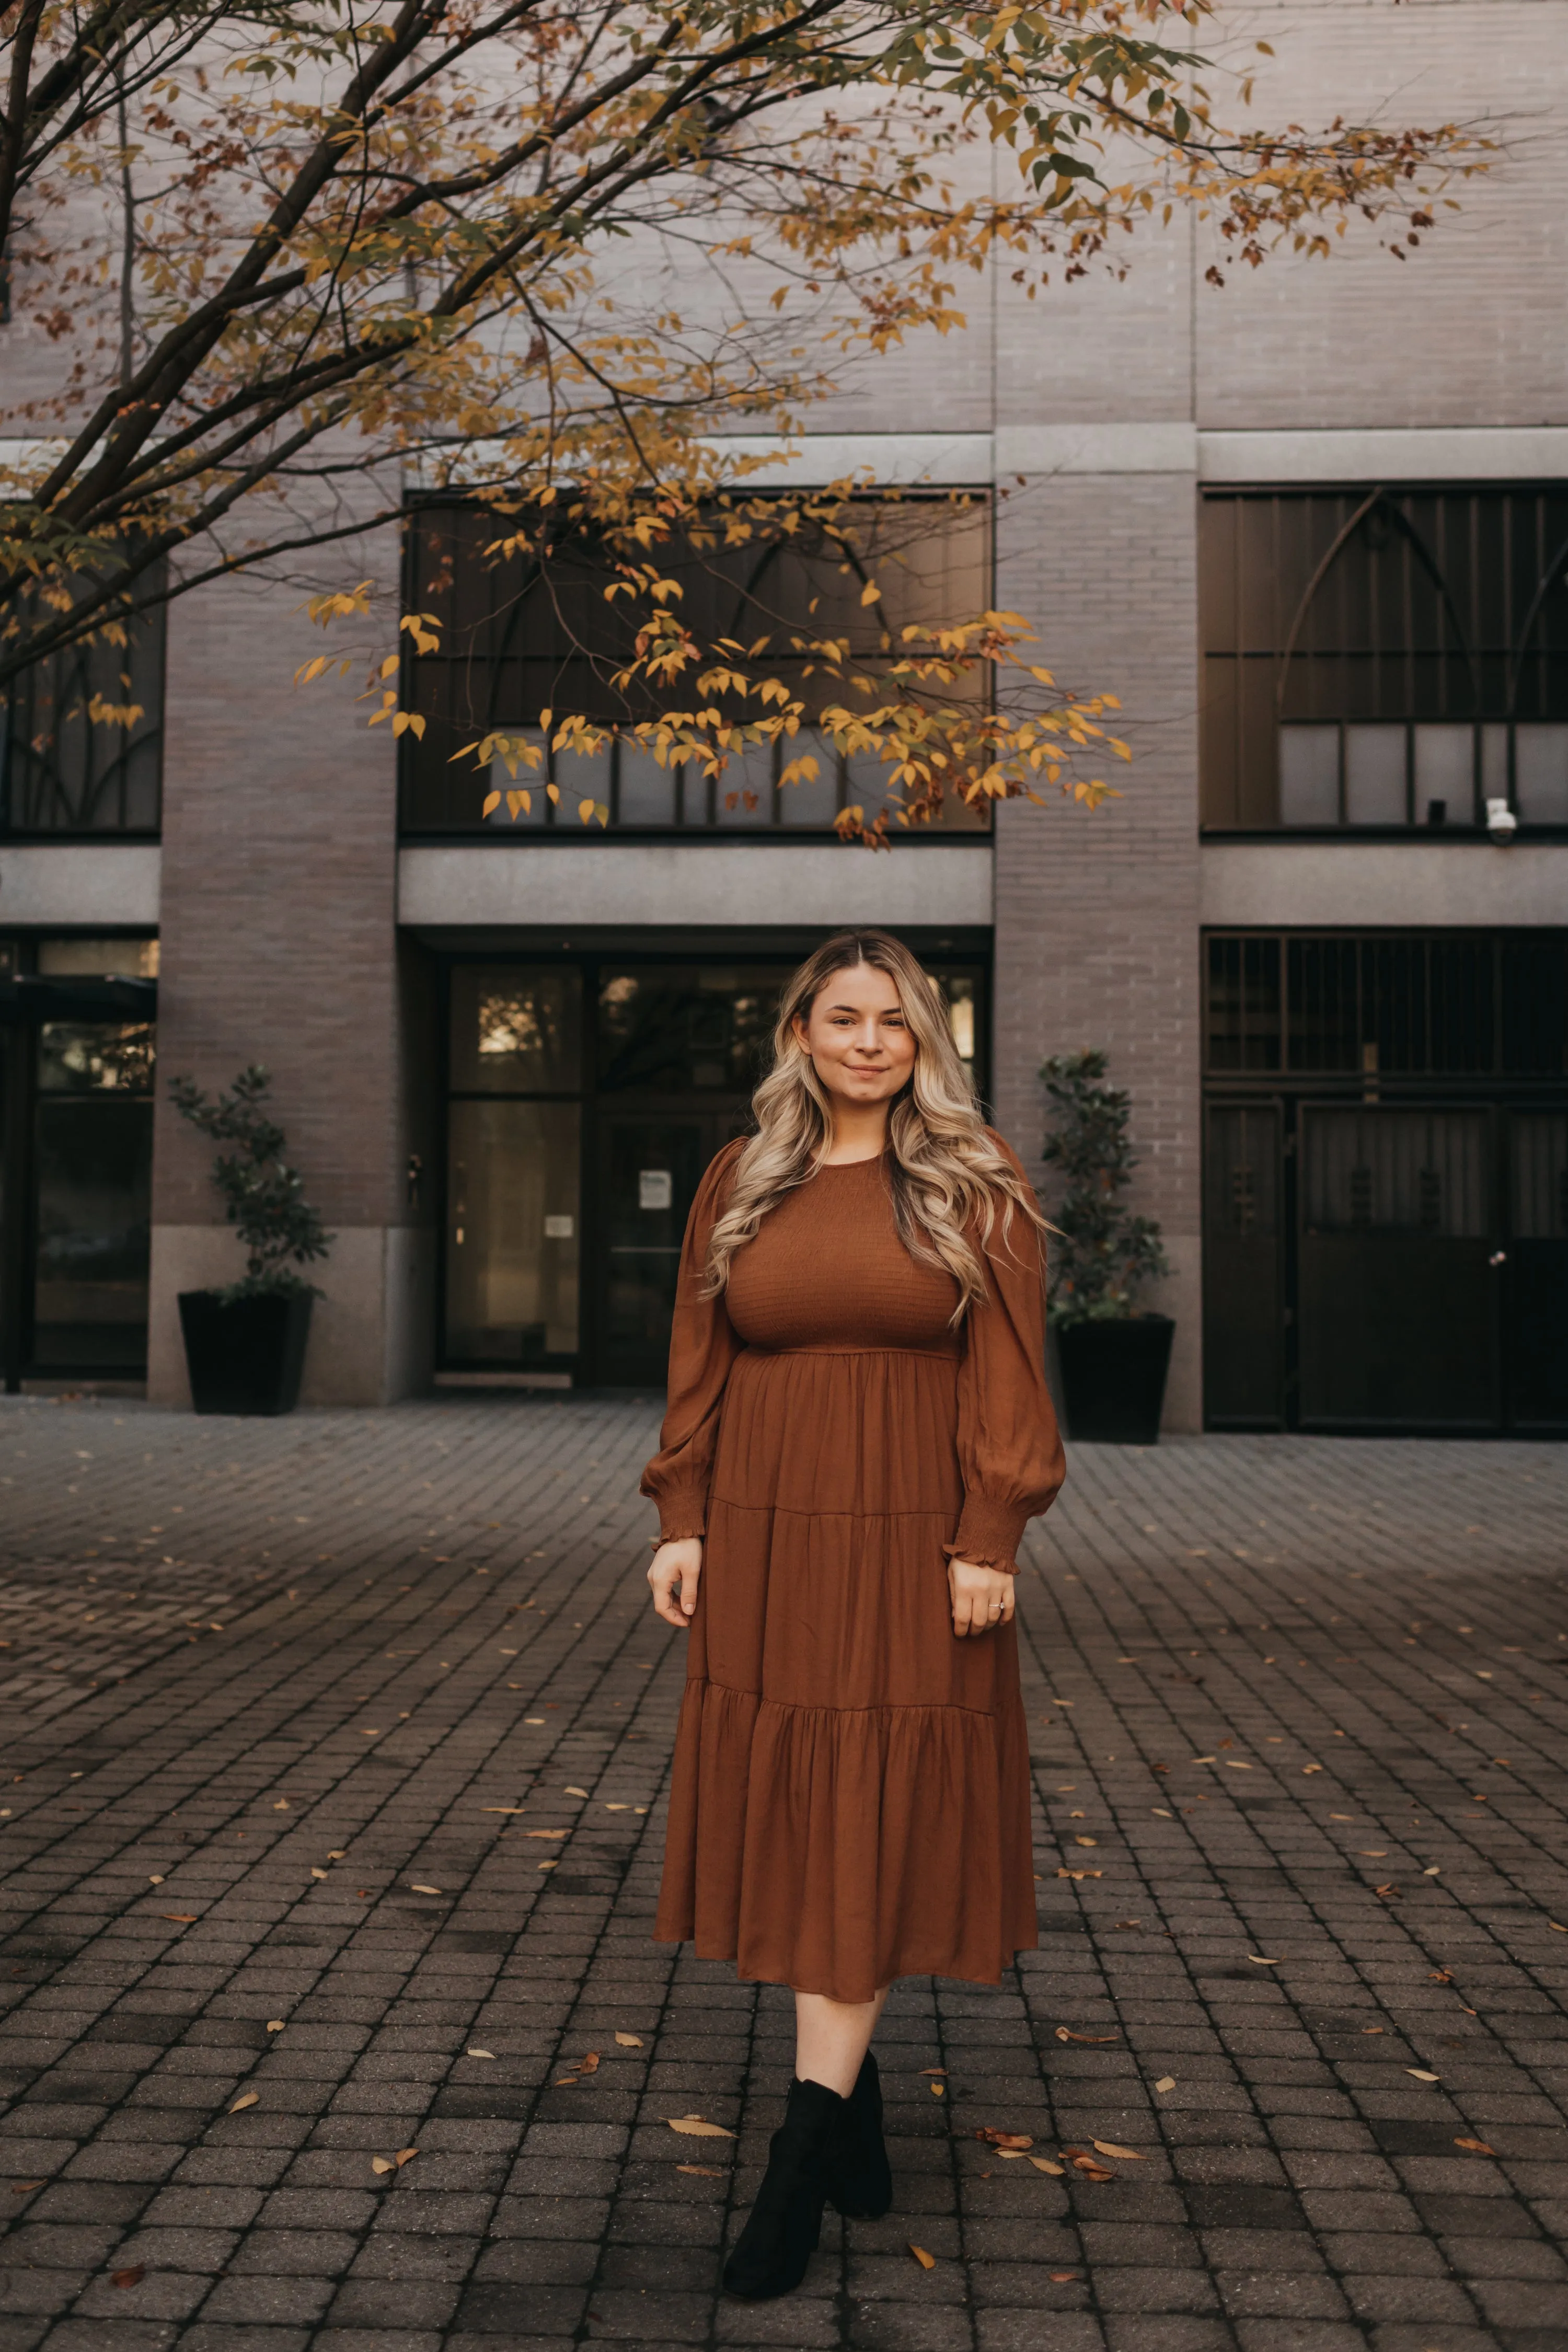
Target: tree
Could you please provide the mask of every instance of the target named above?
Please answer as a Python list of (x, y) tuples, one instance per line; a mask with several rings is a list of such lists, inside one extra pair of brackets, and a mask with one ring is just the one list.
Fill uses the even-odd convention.
[(1131, 1103), (1126, 1091), (1105, 1085), (1109, 1058), (1101, 1049), (1085, 1049), (1076, 1054), (1050, 1057), (1039, 1072), (1057, 1114), (1057, 1124), (1043, 1143), (1043, 1160), (1061, 1172), (1066, 1186), (1052, 1216), (1059, 1246), (1052, 1251), (1053, 1283), (1048, 1318), (1058, 1325), (1122, 1318), (1133, 1313), (1132, 1297), (1143, 1281), (1169, 1274), (1157, 1222), (1129, 1213), (1121, 1198), (1138, 1164), (1128, 1134)]
[[(40, 444), (0, 476), (0, 693), (19, 671), (89, 635), (121, 643), (138, 604), (355, 538), (402, 511), (406, 483), (484, 485), (496, 516), (496, 560), (524, 551), (542, 574), (589, 544), (622, 625), (600, 667), (647, 744), (711, 763), (807, 724), (889, 762), (918, 818), (951, 790), (1005, 796), (1048, 782), (1098, 798), (1074, 760), (1102, 744), (1108, 698), (1075, 698), (1030, 661), (1019, 616), (980, 611), (878, 631), (881, 581), (865, 563), (849, 484), (805, 500), (763, 492), (710, 436), (794, 428), (842, 356), (962, 326), (960, 278), (1003, 265), (1024, 285), (1120, 262), (1121, 231), (1187, 205), (1215, 220), (1231, 253), (1255, 266), (1276, 245), (1321, 253), (1351, 215), (1374, 220), (1394, 252), (1431, 224), (1432, 189), (1479, 162), (1454, 127), (1224, 128), (1189, 42), (1209, 0), (11, 0), (0, 11), (10, 58), (0, 132), (0, 245), (11, 260), (17, 310), (59, 345), (61, 381), (13, 418)], [(684, 622), (679, 566), (751, 541), (799, 536), (858, 578), (871, 632), (796, 630), (790, 678), (754, 675), (755, 641), (708, 644)], [(381, 656), (375, 717), (417, 727), (395, 696), (396, 653)], [(504, 738), (471, 748), (527, 780), (538, 746)], [(974, 162), (994, 145), (1016, 159), (1015, 185), (994, 197)], [(323, 622), (371, 614), (368, 586), (321, 596)], [(560, 709), (546, 723), (590, 730), (605, 714)], [(988, 690), (999, 668), (1022, 696)], [(130, 723), (110, 696), (101, 723)]]

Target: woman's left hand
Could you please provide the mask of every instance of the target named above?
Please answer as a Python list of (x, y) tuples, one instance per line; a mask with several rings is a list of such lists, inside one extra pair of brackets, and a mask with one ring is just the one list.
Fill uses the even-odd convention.
[(960, 1636), (984, 1633), (1012, 1620), (1015, 1607), (1014, 1577), (1010, 1573), (949, 1558), (948, 1571), (954, 1634)]

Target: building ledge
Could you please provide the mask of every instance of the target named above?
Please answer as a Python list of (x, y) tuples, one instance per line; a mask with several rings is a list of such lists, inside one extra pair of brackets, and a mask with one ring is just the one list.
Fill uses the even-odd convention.
[(160, 917), (162, 849), (158, 844), (78, 840), (58, 843), (0, 845), (0, 929), (101, 926), (111, 929), (156, 929)]
[(1390, 929), (1563, 927), (1568, 921), (1568, 842), (1515, 843), (1506, 846), (1415, 835), (1403, 840), (1203, 840), (1200, 855), (1202, 921), (1208, 928), (1348, 928), (1383, 930)]
[(842, 845), (747, 844), (725, 842), (514, 845), (404, 847), (398, 859), (398, 920), (405, 926), (475, 929), (551, 926), (838, 926), (847, 924), (987, 926), (992, 922), (992, 848), (990, 841), (896, 847), (878, 855)]

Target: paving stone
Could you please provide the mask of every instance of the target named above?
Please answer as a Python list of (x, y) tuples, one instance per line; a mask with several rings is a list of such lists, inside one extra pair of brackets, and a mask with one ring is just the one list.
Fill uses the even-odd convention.
[[(1026, 1540), (1018, 1618), (1034, 1772), (1041, 1942), (994, 1990), (921, 1980), (895, 1988), (879, 2036), (898, 2202), (882, 2222), (827, 2223), (801, 2294), (761, 2307), (723, 2297), (715, 2273), (760, 2175), (793, 2058), (788, 1995), (649, 1940), (681, 1644), (647, 1615), (641, 1469), (655, 1402), (567, 1396), (218, 1423), (119, 1401), (0, 1404), (0, 1599), (18, 1633), (0, 1691), (9, 1817), (0, 1823), (0, 2352), (554, 2352), (571, 2342), (906, 2352), (1561, 2352), (1568, 2340), (1568, 1951), (1545, 1921), (1568, 1916), (1568, 1609), (1563, 1602), (1568, 1457), (1552, 1446), (1208, 1437), (1142, 1450), (1075, 1447), (1062, 1503)], [(1000, 2159), (977, 2129), (1026, 2130), (1046, 2155), (1100, 2140), (1135, 2150), (1103, 2185)], [(734, 2143), (678, 2141), (664, 2119), (695, 2107), (739, 2134)], [(539, 1872), (529, 1825), (568, 1829), (557, 1872)]]

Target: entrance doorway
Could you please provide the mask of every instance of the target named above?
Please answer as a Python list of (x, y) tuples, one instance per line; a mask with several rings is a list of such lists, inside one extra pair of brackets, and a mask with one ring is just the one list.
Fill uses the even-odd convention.
[(1568, 1434), (1568, 946), (1559, 935), (1406, 936), (1391, 940), (1215, 938), (1209, 942), (1208, 1099), (1205, 1107), (1205, 1318), (1206, 1417), (1213, 1427), (1450, 1433)]
[(145, 1373), (151, 1198), (156, 942), (69, 939), (11, 943), (9, 970), (0, 975), (0, 1357), (6, 1388), (14, 1393), (26, 1379), (65, 1375), (139, 1379)]
[[(779, 993), (798, 956), (793, 949), (767, 959), (613, 953), (455, 961), (448, 966), (447, 1095), (442, 1369), (469, 1377), (486, 1370), (505, 1380), (635, 1387), (663, 1384), (684, 1226), (703, 1172), (728, 1139), (749, 1129), (752, 1091), (767, 1061)], [(944, 992), (960, 1055), (984, 1076), (985, 961), (948, 951), (922, 958)]]

